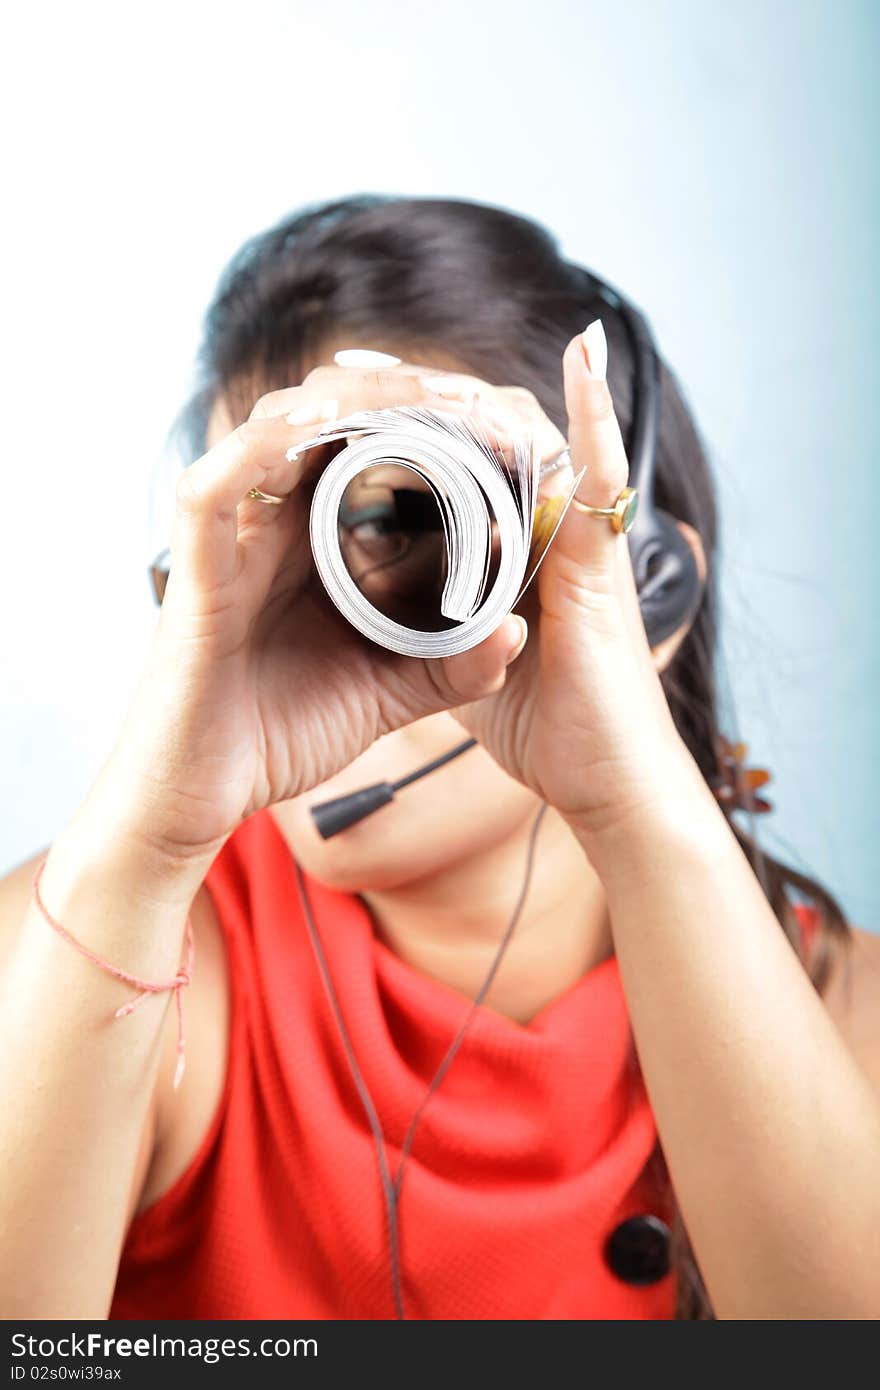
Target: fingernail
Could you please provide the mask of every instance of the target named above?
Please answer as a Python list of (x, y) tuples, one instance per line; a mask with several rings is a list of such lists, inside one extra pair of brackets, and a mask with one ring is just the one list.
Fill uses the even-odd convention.
[(606, 335), (601, 319), (597, 318), (589, 324), (581, 335), (588, 373), (595, 379), (604, 381), (606, 377), (608, 352)]
[(345, 349), (334, 353), (334, 362), (338, 365), (345, 367), (363, 368), (378, 367), (389, 367), (399, 365), (402, 360), (398, 357), (378, 350), (356, 349)]
[(469, 401), (476, 396), (471, 387), (465, 387), (453, 377), (438, 376), (436, 377), (420, 378), (421, 385), (428, 391), (446, 398)]
[(333, 427), (337, 420), (339, 412), (339, 404), (338, 400), (335, 399), (322, 402), (320, 409), (320, 419), (323, 422), (316, 433), (320, 434)]
[(508, 666), (516, 660), (523, 650), (526, 644), (528, 637), (528, 626), (524, 618), (519, 615), (513, 615), (515, 618), (521, 630), (520, 638), (506, 659), (505, 665)]
[(288, 413), (285, 418), (287, 423), (296, 426), (311, 424), (317, 424), (323, 421), (335, 420), (338, 415), (338, 400), (327, 400), (317, 406), (313, 404), (305, 405)]

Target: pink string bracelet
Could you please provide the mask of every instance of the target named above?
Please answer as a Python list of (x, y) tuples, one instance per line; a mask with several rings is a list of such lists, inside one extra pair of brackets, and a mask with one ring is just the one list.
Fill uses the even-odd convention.
[(140, 992), (134, 999), (118, 1008), (113, 1015), (115, 1019), (129, 1015), (148, 995), (174, 989), (176, 995), (178, 1018), (177, 1062), (175, 1069), (173, 1084), (175, 1091), (181, 1082), (185, 1068), (185, 1033), (181, 989), (191, 983), (194, 954), (194, 942), (191, 920), (188, 915), (186, 922), (186, 951), (185, 960), (173, 980), (160, 983), (145, 981), (102, 959), (75, 939), (66, 928), (49, 913), (39, 893), (39, 881), (46, 862), (45, 857), (38, 866), (33, 883), (33, 890), (36, 903), (44, 919), (71, 945), (81, 954), (112, 975), (137, 988)]

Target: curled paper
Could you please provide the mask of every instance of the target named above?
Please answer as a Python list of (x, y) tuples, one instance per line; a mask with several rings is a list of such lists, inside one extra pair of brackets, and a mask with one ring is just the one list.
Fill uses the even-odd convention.
[[(316, 569), (331, 600), (351, 625), (381, 647), (410, 657), (440, 658), (466, 651), (487, 638), (514, 607), (534, 575), (575, 491), (577, 479), (566, 492), (539, 502), (541, 465), (532, 436), (522, 433), (500, 440), (492, 428), (478, 418), (439, 410), (405, 406), (350, 415), (297, 447), (297, 454), (334, 441), (348, 441), (324, 468), (314, 491), (310, 516), (310, 541)], [(349, 487), (369, 470), (390, 468), (413, 474), (416, 503), (427, 500), (445, 544), (445, 572), (439, 606), (444, 629), (428, 631), (405, 625), (373, 604), (351, 571), (343, 547), (341, 517)]]

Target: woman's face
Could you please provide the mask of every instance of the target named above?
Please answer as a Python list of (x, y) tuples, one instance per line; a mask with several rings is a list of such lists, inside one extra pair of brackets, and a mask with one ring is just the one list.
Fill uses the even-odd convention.
[[(482, 855), (525, 827), (540, 805), (535, 795), (502, 771), (496, 762), (478, 746), (422, 781), (400, 792), (391, 804), (327, 842), (314, 829), (309, 807), (376, 782), (396, 781), (462, 742), (468, 735), (449, 712), (430, 716), (381, 738), (344, 770), (303, 796), (273, 806), (272, 813), (303, 867), (322, 881), (343, 890), (376, 891), (403, 885), (440, 872), (473, 855)], [(374, 586), (367, 596), (378, 606), (393, 611), (403, 565), (369, 566), (370, 552), (381, 559), (378, 548), (386, 543), (366, 526), (355, 529), (348, 538), (356, 572), (372, 572), (364, 587)], [(212, 414), (207, 441), (210, 448), (236, 425), (221, 401)], [(433, 371), (465, 370), (447, 356), (431, 354)], [(312, 365), (333, 362), (333, 352), (343, 343), (331, 345)], [(354, 518), (366, 498), (353, 496)], [(381, 484), (392, 480), (376, 469), (375, 478)], [(420, 486), (410, 473), (407, 487)], [(425, 543), (434, 546), (437, 538), (432, 536)], [(395, 615), (407, 622), (405, 613)]]

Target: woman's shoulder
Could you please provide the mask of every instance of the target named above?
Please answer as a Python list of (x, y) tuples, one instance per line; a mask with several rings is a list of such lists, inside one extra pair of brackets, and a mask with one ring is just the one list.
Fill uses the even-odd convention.
[(880, 1096), (880, 934), (851, 927), (849, 944), (838, 951), (823, 996), (827, 1008), (852, 1053), (875, 1090)]
[(17, 863), (0, 876), (0, 958), (10, 949), (17, 928), (25, 914), (33, 887), (33, 883), (37, 868), (50, 850), (47, 846), (30, 857)]

